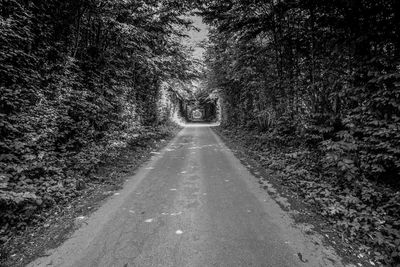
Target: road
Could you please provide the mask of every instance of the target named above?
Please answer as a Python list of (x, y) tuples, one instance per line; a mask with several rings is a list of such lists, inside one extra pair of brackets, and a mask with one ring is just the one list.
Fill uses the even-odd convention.
[(282, 210), (268, 194), (259, 187), (257, 181), (224, 144), (211, 128), (203, 125), (193, 126), (183, 129), (168, 146), (159, 152), (155, 152), (151, 160), (138, 170), (137, 174), (128, 179), (123, 189), (112, 197), (98, 210), (60, 247), (50, 252), (50, 256), (38, 259), (27, 266), (172, 266), (273, 266), (343, 266), (340, 259), (331, 248), (323, 247), (318, 237), (306, 234), (291, 219), (288, 213)]

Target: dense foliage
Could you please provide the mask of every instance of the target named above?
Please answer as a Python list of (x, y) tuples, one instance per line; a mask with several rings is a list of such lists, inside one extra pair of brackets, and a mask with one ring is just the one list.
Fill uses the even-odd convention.
[[(133, 0), (2, 0), (0, 7), (0, 241), (6, 241), (11, 230), (21, 229), (38, 214), (39, 210), (74, 197), (92, 177), (91, 173), (122, 145), (142, 146), (157, 133), (162, 137), (173, 105), (171, 99), (182, 98), (183, 92), (170, 99), (169, 94), (178, 88), (189, 91), (184, 83), (197, 75), (188, 49), (181, 42), (183, 33), (190, 25), (183, 15), (197, 7), (207, 23), (212, 26), (206, 56), (208, 89), (219, 92), (223, 125), (252, 131), (247, 140), (274, 168), (284, 173), (286, 178), (300, 178), (301, 194), (317, 203), (349, 236), (363, 240), (364, 244), (379, 247), (377, 258), (389, 264), (400, 260), (400, 195), (398, 191), (400, 166), (400, 0), (229, 0), (225, 1)], [(200, 92), (197, 98), (210, 102), (209, 96)], [(280, 151), (279, 158), (274, 158), (270, 151)]]
[(11, 229), (21, 229), (37, 214), (39, 209), (63, 202), (76, 195), (81, 187), (90, 180), (93, 172), (105, 158), (111, 156), (116, 147), (127, 144), (138, 145), (137, 140), (146, 139), (159, 132), (156, 128), (168, 122), (171, 103), (168, 90), (174, 81), (184, 82), (194, 76), (189, 50), (182, 45), (181, 38), (190, 24), (182, 15), (193, 8), (188, 1), (120, 0), (80, 0), (74, 1), (52, 0), (3, 0), (0, 5), (0, 171), (0, 235), (5, 242)]
[[(396, 0), (377, 1), (373, 0), (337, 0), (333, 1), (293, 0), (230, 0), (226, 1), (209, 1), (203, 5), (202, 12), (206, 20), (212, 27), (207, 55), (207, 63), (209, 67), (208, 80), (210, 89), (218, 89), (223, 100), (223, 123), (228, 126), (239, 127), (257, 131), (261, 139), (257, 140), (262, 145), (298, 146), (303, 143), (306, 153), (312, 152), (315, 167), (318, 191), (331, 193), (321, 188), (321, 184), (327, 182), (343, 194), (353, 198), (337, 199), (324, 205), (336, 212), (330, 214), (341, 227), (364, 237), (367, 243), (380, 246), (395, 260), (400, 260), (400, 218), (399, 193), (394, 190), (391, 194), (375, 190), (373, 184), (398, 186), (400, 182), (400, 3)], [(296, 160), (306, 160), (306, 157), (296, 156)], [(354, 210), (365, 212), (362, 216)], [(372, 231), (368, 237), (365, 231)]]

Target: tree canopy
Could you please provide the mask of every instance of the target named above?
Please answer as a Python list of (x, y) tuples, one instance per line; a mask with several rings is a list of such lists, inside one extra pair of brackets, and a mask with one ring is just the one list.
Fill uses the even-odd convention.
[[(355, 196), (352, 201), (345, 197), (340, 201), (350, 210), (363, 209), (361, 202), (375, 203), (376, 213), (355, 218), (349, 210), (333, 213), (339, 220), (353, 216), (350, 222), (345, 221), (352, 234), (361, 235), (363, 230), (373, 230), (374, 240), (392, 260), (384, 263), (390, 264), (400, 259), (399, 194), (384, 194), (372, 192), (371, 183), (398, 188), (400, 173), (400, 0), (228, 0), (224, 1), (180, 0), (3, 0), (0, 5), (0, 237), (9, 230), (23, 229), (35, 216), (34, 211), (67, 201), (76, 196), (79, 185), (87, 181), (116, 144), (128, 143), (138, 136), (145, 135), (161, 125), (167, 125), (176, 100), (188, 96), (208, 105), (206, 113), (215, 114), (216, 93), (220, 99), (222, 125), (244, 129), (281, 146), (298, 144), (318, 155), (319, 174), (336, 187)], [(192, 56), (191, 48), (183, 44), (182, 39), (192, 26), (187, 15), (192, 12), (200, 14), (211, 28), (206, 49), (204, 65)], [(193, 79), (202, 85), (195, 95), (191, 90)]]

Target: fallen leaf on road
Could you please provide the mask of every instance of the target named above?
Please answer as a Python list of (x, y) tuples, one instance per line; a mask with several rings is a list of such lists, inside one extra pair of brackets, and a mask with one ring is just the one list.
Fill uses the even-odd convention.
[(304, 263), (308, 262), (309, 261), (305, 259), (304, 260), (302, 255), (300, 252), (298, 253), (297, 254), (300, 260)]

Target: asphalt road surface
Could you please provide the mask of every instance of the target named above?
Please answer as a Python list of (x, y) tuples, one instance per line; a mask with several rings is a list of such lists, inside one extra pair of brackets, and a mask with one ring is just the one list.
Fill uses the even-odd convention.
[(138, 170), (137, 174), (128, 179), (123, 189), (108, 200), (102, 207), (86, 220), (78, 230), (60, 247), (50, 252), (50, 256), (38, 259), (27, 266), (116, 266), (120, 267), (137, 266), (268, 266), (274, 267), (285, 266), (343, 266), (340, 259), (331, 248), (324, 247), (318, 236), (306, 234), (302, 227), (293, 222), (287, 212), (283, 211), (267, 193), (259, 187), (257, 181), (223, 143), (210, 126), (192, 126), (183, 129), (166, 148), (159, 152), (154, 152), (151, 160)]

